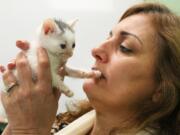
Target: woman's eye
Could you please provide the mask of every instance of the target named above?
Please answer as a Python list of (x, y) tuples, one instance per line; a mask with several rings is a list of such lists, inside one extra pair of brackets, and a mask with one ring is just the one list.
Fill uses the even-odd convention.
[(124, 53), (131, 53), (132, 51), (132, 50), (128, 48), (123, 45), (120, 45), (120, 51)]

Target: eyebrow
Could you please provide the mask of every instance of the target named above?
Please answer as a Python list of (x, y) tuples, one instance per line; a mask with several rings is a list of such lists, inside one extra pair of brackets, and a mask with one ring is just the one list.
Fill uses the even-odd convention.
[(138, 40), (141, 44), (142, 46), (143, 44), (143, 43), (141, 39), (136, 35), (132, 33), (130, 33), (126, 31), (121, 31), (120, 34), (126, 36), (132, 36)]

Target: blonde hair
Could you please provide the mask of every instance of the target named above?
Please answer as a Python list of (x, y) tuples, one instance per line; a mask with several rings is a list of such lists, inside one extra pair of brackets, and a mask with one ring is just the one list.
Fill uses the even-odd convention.
[[(161, 92), (161, 96), (158, 103), (154, 103), (153, 100), (140, 105), (140, 111), (138, 119), (141, 123), (139, 129), (144, 129), (150, 127), (154, 129), (158, 129), (158, 135), (180, 135), (180, 124), (179, 120), (180, 114), (180, 18), (170, 11), (166, 6), (156, 3), (143, 3), (131, 7), (121, 17), (120, 21), (130, 16), (137, 14), (142, 14), (149, 15), (153, 25), (152, 25), (156, 31), (156, 36), (154, 36), (156, 39), (156, 43), (158, 50), (158, 56), (156, 62), (156, 67), (155, 78), (158, 84), (159, 84), (159, 88)], [(72, 117), (80, 116), (81, 112), (87, 112), (82, 109), (79, 113)], [(119, 130), (117, 129), (112, 129), (113, 133)], [(88, 106), (92, 109), (89, 103), (83, 104), (85, 105), (89, 104)]]

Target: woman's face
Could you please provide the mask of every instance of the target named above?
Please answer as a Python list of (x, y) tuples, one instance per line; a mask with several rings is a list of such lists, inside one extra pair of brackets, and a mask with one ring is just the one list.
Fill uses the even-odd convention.
[(154, 77), (155, 69), (155, 63), (157, 47), (155, 47), (155, 43), (153, 39), (155, 32), (152, 25), (150, 20), (150, 16), (141, 14), (136, 14), (138, 15), (133, 15), (124, 19), (115, 26), (110, 33), (108, 38), (98, 47), (92, 50), (92, 54), (95, 59), (95, 63), (91, 68), (101, 71), (104, 77), (101, 77), (101, 79), (87, 79), (84, 83), (83, 87), (86, 94), (93, 106), (97, 110), (102, 110), (107, 111), (120, 110), (128, 108), (129, 109), (134, 109), (138, 104), (146, 101), (151, 100), (156, 88), (156, 85)]

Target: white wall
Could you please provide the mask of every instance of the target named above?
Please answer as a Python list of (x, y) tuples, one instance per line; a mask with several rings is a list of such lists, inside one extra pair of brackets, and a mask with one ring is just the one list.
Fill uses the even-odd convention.
[[(111, 29), (117, 22), (121, 14), (131, 5), (135, 3), (141, 2), (143, 0), (0, 0), (0, 60), (0, 64), (6, 65), (10, 60), (14, 58), (19, 50), (15, 46), (15, 41), (18, 39), (26, 39), (30, 41), (32, 40), (36, 29), (43, 19), (51, 17), (61, 18), (67, 21), (76, 18), (80, 19), (76, 26), (76, 47), (74, 55), (67, 64), (74, 67), (88, 70), (93, 63), (93, 59), (91, 55), (91, 49), (95, 46), (100, 44), (106, 37), (108, 33)], [(82, 89), (82, 84), (83, 80), (74, 79), (66, 78), (65, 83), (69, 85), (70, 89), (71, 87), (75, 93), (74, 98), (84, 98), (85, 96)], [(60, 103), (63, 104), (66, 99), (63, 95)]]

